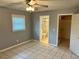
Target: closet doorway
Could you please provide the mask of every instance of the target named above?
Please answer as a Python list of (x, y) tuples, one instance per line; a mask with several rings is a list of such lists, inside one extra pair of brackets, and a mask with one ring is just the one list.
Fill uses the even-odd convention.
[(72, 15), (60, 15), (59, 18), (59, 23), (58, 36), (58, 46), (61, 47), (65, 48), (69, 48), (70, 44), (70, 39), (71, 27)]

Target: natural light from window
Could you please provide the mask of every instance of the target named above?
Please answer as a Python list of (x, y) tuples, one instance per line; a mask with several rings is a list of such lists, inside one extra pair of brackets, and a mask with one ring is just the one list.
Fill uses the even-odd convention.
[(20, 15), (16, 15), (12, 16), (12, 26), (13, 30), (12, 28), (13, 31), (25, 30), (25, 17), (19, 16)]

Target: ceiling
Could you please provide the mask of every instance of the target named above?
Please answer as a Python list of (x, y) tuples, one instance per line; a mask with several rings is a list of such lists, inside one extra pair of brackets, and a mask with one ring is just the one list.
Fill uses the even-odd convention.
[[(39, 7), (38, 10), (39, 11), (52, 10), (64, 9), (69, 8), (79, 7), (79, 0), (38, 0), (36, 1), (40, 4), (48, 5), (48, 8), (43, 7)], [(25, 1), (23, 0), (0, 0), (0, 5), (1, 7), (5, 7), (13, 9), (21, 10), (25, 11), (26, 5), (25, 7), (25, 3), (13, 4), (10, 3), (17, 3), (21, 1)]]

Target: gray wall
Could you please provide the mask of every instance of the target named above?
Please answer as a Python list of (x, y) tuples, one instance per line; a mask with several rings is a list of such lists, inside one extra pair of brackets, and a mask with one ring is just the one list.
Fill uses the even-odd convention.
[[(32, 25), (31, 27), (32, 23), (31, 25), (32, 22), (30, 18), (30, 14), (25, 12), (14, 10), (4, 8), (0, 8), (0, 50), (11, 46), (17, 44), (16, 41), (17, 40), (19, 40), (19, 42), (23, 42), (24, 41), (32, 39), (31, 38), (31, 37), (32, 29), (31, 31)], [(12, 32), (12, 22), (11, 24), (12, 20), (12, 16), (10, 15), (14, 14), (25, 15), (26, 17), (26, 30), (22, 31), (14, 32)]]
[(33, 18), (31, 19), (35, 20), (33, 22), (34, 25), (33, 25), (34, 39), (35, 39), (39, 40), (39, 36), (40, 30), (39, 30), (40, 28), (39, 23), (40, 25), (39, 20), (40, 22), (39, 17), (39, 16), (44, 15), (49, 15), (50, 17), (49, 30), (49, 43), (52, 44), (56, 45), (56, 41), (57, 37), (56, 39), (57, 35), (57, 15), (59, 14), (63, 14), (67, 13), (65, 14), (70, 13), (78, 13), (79, 11), (79, 9), (78, 8), (74, 8), (72, 9), (67, 9), (61, 10), (49, 11), (39, 12), (35, 12), (32, 14)]
[[(40, 12), (36, 12), (31, 15), (28, 13), (20, 11), (3, 8), (0, 8), (0, 50), (11, 46), (17, 44), (16, 41), (17, 40), (21, 41), (19, 42), (25, 42), (23, 41), (29, 40), (33, 38), (35, 39), (39, 39), (39, 27), (40, 29), (39, 24), (39, 16), (42, 15), (50, 15), (50, 19), (49, 30), (49, 43), (52, 44), (56, 44), (56, 40), (57, 30), (57, 14), (68, 13), (78, 13), (79, 9), (76, 8), (75, 10), (75, 8), (73, 9), (60, 10), (56, 11), (50, 11)], [(26, 17), (26, 30), (24, 31), (12, 32), (12, 26), (11, 22), (12, 18), (11, 15), (14, 14), (25, 15)], [(52, 30), (55, 29), (55, 31)]]

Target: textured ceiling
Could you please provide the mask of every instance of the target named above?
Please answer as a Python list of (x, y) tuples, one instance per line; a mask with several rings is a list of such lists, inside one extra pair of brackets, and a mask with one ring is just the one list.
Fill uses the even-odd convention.
[[(36, 1), (40, 4), (48, 5), (48, 8), (43, 7), (39, 7), (38, 10), (39, 11), (52, 10), (56, 10), (61, 9), (70, 8), (79, 7), (79, 0), (38, 0)], [(25, 10), (26, 6), (24, 2), (23, 3), (15, 4), (10, 4), (13, 3), (17, 3), (25, 0), (0, 0), (0, 6), (6, 7), (19, 10)]]

